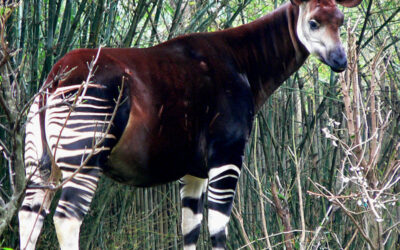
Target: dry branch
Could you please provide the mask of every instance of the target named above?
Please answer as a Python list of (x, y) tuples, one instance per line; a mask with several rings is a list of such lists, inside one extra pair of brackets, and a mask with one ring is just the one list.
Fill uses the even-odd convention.
[(273, 201), (277, 212), (282, 221), (286, 234), (285, 232), (284, 238), (285, 236), (285, 241), (286, 249), (293, 249), (294, 234), (290, 232), (292, 232), (291, 221), (290, 214), (288, 210), (288, 209), (283, 207), (280, 200), (279, 199), (276, 186), (274, 182), (271, 182), (271, 193), (273, 197)]

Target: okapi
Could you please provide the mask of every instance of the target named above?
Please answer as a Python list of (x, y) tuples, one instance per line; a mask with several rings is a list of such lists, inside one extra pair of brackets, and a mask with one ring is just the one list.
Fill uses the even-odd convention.
[[(49, 86), (46, 92), (38, 95), (31, 107), (26, 128), (26, 149), (25, 156), (26, 172), (29, 179), (25, 198), (19, 213), (20, 229), (20, 245), (22, 249), (34, 249), (53, 195), (43, 187), (54, 164), (61, 170), (61, 179), (65, 181), (54, 217), (54, 221), (61, 249), (78, 249), (80, 227), (84, 216), (88, 210), (100, 176), (103, 173), (122, 183), (140, 187), (148, 187), (180, 179), (182, 207), (182, 230), (185, 249), (195, 249), (199, 235), (202, 218), (204, 196), (208, 199), (208, 223), (213, 249), (225, 248), (227, 227), (244, 154), (244, 148), (252, 127), (253, 117), (271, 94), (304, 63), (309, 54), (314, 54), (334, 71), (339, 72), (345, 70), (347, 63), (346, 55), (341, 43), (339, 29), (345, 18), (335, 3), (348, 7), (357, 6), (363, 0), (292, 0), (271, 13), (251, 23), (217, 32), (184, 35), (150, 48), (101, 49), (97, 58), (93, 75), (83, 92), (81, 87), (90, 73), (87, 64), (96, 58), (98, 49), (80, 49), (69, 52), (55, 64), (44, 84)], [(73, 103), (79, 93), (81, 100), (79, 106)], [(92, 157), (81, 165), (92, 150)], [(98, 137), (103, 137), (99, 145), (95, 145)]]

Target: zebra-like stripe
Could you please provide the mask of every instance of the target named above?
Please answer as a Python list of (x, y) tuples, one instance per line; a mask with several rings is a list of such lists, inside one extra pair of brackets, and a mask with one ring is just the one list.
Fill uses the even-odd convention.
[(240, 168), (234, 165), (225, 165), (210, 169), (209, 173), (208, 198), (208, 225), (212, 243), (213, 249), (224, 249), (227, 235), (227, 225), (229, 221), (231, 211), (237, 183), (240, 175)]
[(188, 175), (187, 175), (180, 179), (180, 191), (182, 203), (182, 231), (184, 239), (184, 250), (195, 249), (196, 243), (198, 239), (200, 231), (202, 219), (203, 219), (203, 206), (204, 196), (206, 191), (207, 185), (207, 179), (203, 179)]
[(28, 185), (22, 205), (18, 214), (20, 227), (20, 237), (21, 249), (34, 249), (41, 228), (43, 224), (44, 218), (49, 212), (49, 208), (53, 193), (47, 190), (39, 188), (39, 186), (45, 184), (50, 174), (50, 162), (48, 158), (46, 158), (46, 152), (43, 147), (42, 138), (42, 130), (39, 111), (40, 109), (40, 94), (34, 100), (30, 108), (27, 118), (26, 126), (25, 149), (25, 166), (26, 176), (28, 179)]
[[(116, 140), (116, 136), (111, 133), (106, 134), (106, 130), (110, 123), (115, 104), (108, 100), (98, 97), (92, 96), (90, 91), (105, 89), (100, 85), (88, 84), (85, 96), (79, 96), (79, 105), (74, 106), (75, 94), (82, 85), (76, 85), (58, 88), (55, 92), (48, 97), (47, 104), (50, 108), (46, 111), (46, 137), (57, 164), (62, 171), (62, 180), (71, 179), (64, 184), (62, 194), (56, 210), (55, 217), (64, 218), (77, 218), (79, 221), (89, 209), (90, 203), (96, 189), (101, 170), (99, 166), (101, 159), (105, 160), (111, 148), (111, 146)], [(95, 146), (101, 138), (105, 138), (104, 143), (96, 148)], [(89, 155), (93, 156), (84, 166), (80, 167)], [(79, 169), (78, 173), (74, 172)]]
[[(27, 118), (26, 128), (25, 145), (25, 166), (26, 175), (29, 179), (30, 176), (29, 184), (39, 184), (43, 182), (42, 178), (43, 179), (47, 179), (50, 169), (46, 169), (49, 165), (41, 164), (39, 163), (42, 159), (44, 152), (42, 141), (42, 129), (40, 125), (40, 117), (39, 110), (40, 94), (34, 100), (29, 111)], [(26, 194), (26, 203), (29, 203), (31, 198), (30, 197), (31, 192)], [(40, 164), (42, 169), (39, 169)]]
[(240, 170), (237, 166), (233, 165), (227, 165), (219, 167), (213, 168), (209, 171), (209, 173), (208, 201), (212, 203), (225, 204), (230, 205), (232, 201), (235, 194), (236, 185), (240, 174)]

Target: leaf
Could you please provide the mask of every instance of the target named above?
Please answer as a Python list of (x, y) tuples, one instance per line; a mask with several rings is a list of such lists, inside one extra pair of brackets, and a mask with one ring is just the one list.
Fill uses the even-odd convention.
[(278, 193), (278, 197), (283, 200), (286, 200), (286, 197), (282, 194)]
[(295, 249), (300, 249), (300, 245), (299, 241), (296, 241), (295, 244), (294, 248), (295, 246)]

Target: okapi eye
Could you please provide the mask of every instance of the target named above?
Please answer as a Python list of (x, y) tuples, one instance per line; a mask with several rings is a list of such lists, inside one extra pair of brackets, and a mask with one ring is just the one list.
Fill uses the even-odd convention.
[(309, 21), (310, 29), (312, 30), (316, 30), (318, 29), (320, 25), (317, 21), (313, 20), (311, 20)]

